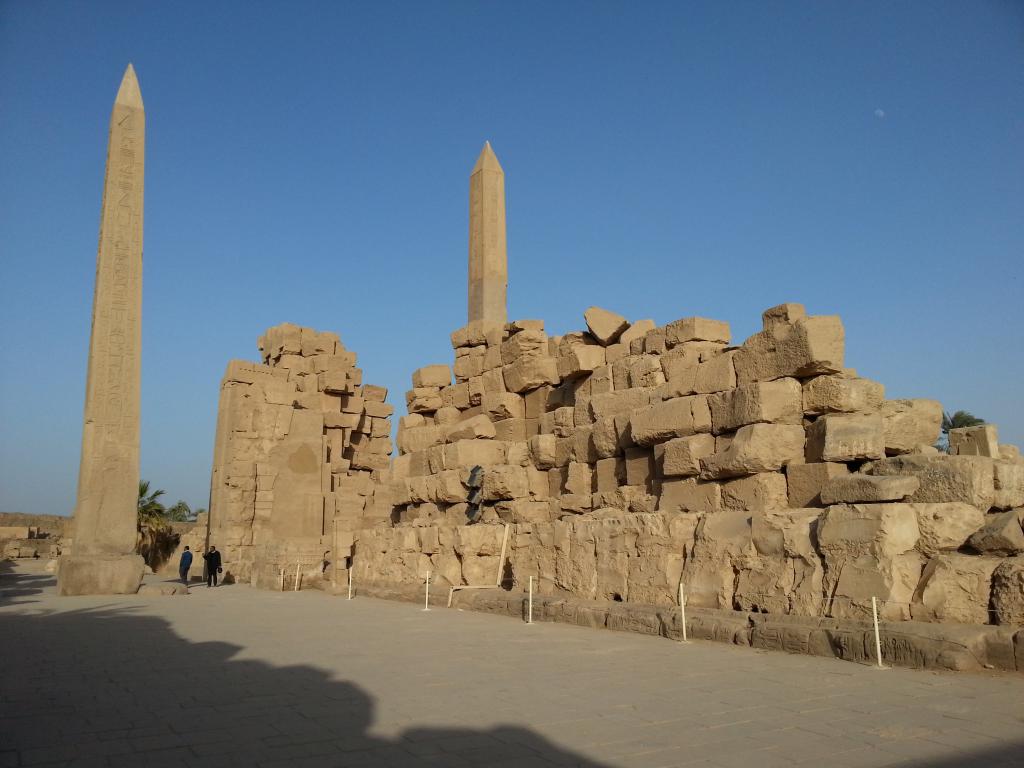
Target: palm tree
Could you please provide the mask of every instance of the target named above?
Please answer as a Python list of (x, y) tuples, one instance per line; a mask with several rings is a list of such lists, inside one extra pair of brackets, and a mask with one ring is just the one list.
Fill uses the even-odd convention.
[(138, 496), (138, 517), (140, 525), (159, 522), (163, 520), (166, 508), (157, 500), (166, 492), (161, 489), (150, 491), (150, 482), (142, 479), (139, 483)]
[(191, 522), (195, 520), (195, 515), (188, 504), (184, 500), (179, 500), (165, 511), (165, 519), (171, 522)]

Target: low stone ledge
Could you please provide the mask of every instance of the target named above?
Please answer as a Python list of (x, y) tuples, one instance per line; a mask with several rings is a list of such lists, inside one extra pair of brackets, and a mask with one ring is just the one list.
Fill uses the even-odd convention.
[[(848, 619), (755, 613), (688, 607), (686, 621), (688, 638), (840, 659), (867, 664), (876, 663), (872, 623)], [(879, 623), (883, 663), (903, 667), (965, 671), (988, 669), (1024, 672), (1024, 629), (1017, 627), (930, 623), (908, 621)], [(561, 596), (534, 596), (533, 620), (641, 633), (682, 640), (680, 609), (642, 604), (582, 600)], [(527, 597), (522, 593), (493, 588), (456, 591), (452, 607), (526, 619)], [(377, 583), (359, 586), (357, 595), (409, 602), (422, 602), (425, 596), (421, 585)], [(448, 589), (430, 595), (430, 605), (440, 607), (447, 605)]]

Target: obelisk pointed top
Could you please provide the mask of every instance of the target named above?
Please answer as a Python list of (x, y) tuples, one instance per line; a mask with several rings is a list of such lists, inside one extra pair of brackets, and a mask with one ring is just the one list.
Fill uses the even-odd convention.
[(488, 170), (503, 173), (503, 170), (489, 142), (490, 141), (486, 141), (473, 169), (472, 174), (482, 170)]
[(116, 102), (125, 106), (140, 109), (144, 108), (138, 81), (135, 71), (131, 63), (129, 63), (123, 76), (116, 98)]

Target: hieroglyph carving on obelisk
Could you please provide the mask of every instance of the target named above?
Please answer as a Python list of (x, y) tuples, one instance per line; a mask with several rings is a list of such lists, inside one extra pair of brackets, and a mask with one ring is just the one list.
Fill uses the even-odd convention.
[(468, 321), (492, 321), (503, 324), (507, 322), (507, 308), (506, 299), (508, 278), (504, 173), (488, 141), (479, 156), (470, 178), (469, 284)]
[(141, 582), (144, 563), (135, 553), (136, 548), (139, 471), (139, 433), (143, 204), (145, 115), (139, 85), (133, 68), (129, 63), (117, 94), (111, 118), (102, 208), (88, 365), (81, 458), (71, 553), (62, 557), (57, 571), (60, 594), (102, 594), (135, 593)]

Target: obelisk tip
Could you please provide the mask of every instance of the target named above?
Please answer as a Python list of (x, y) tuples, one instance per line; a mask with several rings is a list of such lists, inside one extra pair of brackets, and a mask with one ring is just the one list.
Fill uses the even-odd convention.
[(116, 102), (125, 106), (143, 109), (143, 103), (138, 80), (133, 65), (129, 63), (124, 73), (116, 98)]
[(491, 146), (489, 141), (485, 141), (485, 144), (477, 160), (472, 172), (473, 173), (483, 170), (489, 170), (503, 173), (503, 170)]

